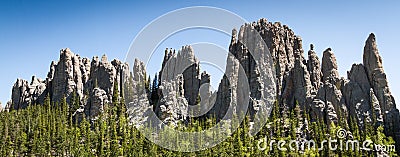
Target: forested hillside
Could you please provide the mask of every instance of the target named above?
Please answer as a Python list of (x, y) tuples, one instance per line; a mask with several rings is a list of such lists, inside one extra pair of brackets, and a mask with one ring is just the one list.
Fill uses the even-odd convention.
[[(275, 105), (268, 123), (254, 138), (248, 134), (249, 128), (248, 117), (232, 136), (215, 147), (198, 152), (188, 153), (171, 151), (160, 147), (146, 139), (136, 128), (128, 124), (125, 112), (125, 101), (115, 101), (93, 124), (83, 118), (79, 125), (74, 117), (74, 111), (67, 106), (76, 106), (75, 101), (68, 105), (64, 97), (62, 103), (52, 103), (47, 97), (44, 104), (31, 105), (27, 108), (22, 110), (13, 110), (9, 112), (0, 112), (0, 132), (2, 136), (0, 142), (0, 156), (267, 156), (357, 156), (375, 156), (377, 151), (353, 150), (330, 150), (326, 143), (322, 150), (318, 150), (321, 146), (311, 149), (282, 150), (278, 150), (276, 142), (271, 148), (268, 144), (273, 140), (290, 140), (303, 141), (296, 133), (296, 129), (303, 123), (310, 119), (310, 115), (301, 111), (298, 105), (292, 111), (280, 114), (278, 105)], [(394, 145), (392, 137), (386, 137), (381, 126), (375, 129), (371, 124), (362, 129), (358, 128), (353, 117), (349, 128), (339, 125), (326, 126), (324, 122), (311, 122), (309, 130), (311, 136), (307, 139), (314, 139), (317, 144), (329, 138), (338, 139), (336, 132), (342, 128), (352, 132), (352, 135), (344, 138), (362, 141), (370, 138), (375, 144), (388, 145)], [(196, 120), (192, 119), (189, 124), (177, 128), (186, 131), (199, 131), (214, 125), (215, 120)], [(159, 137), (167, 140), (175, 136), (164, 131)], [(119, 97), (116, 93), (113, 98), (117, 100)], [(260, 143), (263, 138), (268, 140)], [(390, 155), (396, 155), (392, 151)], [(210, 139), (214, 135), (209, 135)], [(192, 142), (189, 138), (188, 142)]]

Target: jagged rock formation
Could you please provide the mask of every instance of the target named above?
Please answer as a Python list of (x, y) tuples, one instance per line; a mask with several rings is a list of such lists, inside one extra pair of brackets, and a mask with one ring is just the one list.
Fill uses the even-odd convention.
[[(127, 112), (130, 123), (137, 125), (141, 125), (145, 123), (146, 122), (149, 115), (153, 108), (150, 104), (146, 90), (144, 87), (144, 83), (143, 83), (146, 78), (146, 72), (144, 63), (140, 61), (136, 58), (134, 62), (133, 73), (133, 78), (128, 80), (132, 81), (131, 82), (131, 85), (126, 85), (127, 89), (129, 89), (126, 96), (126, 100), (128, 100), (127, 108)], [(133, 88), (128, 88), (131, 87)]]
[(189, 104), (187, 100), (184, 95), (185, 91), (183, 85), (184, 87), (184, 78), (182, 74), (178, 74), (175, 79), (169, 81), (165, 81), (161, 82), (160, 89), (162, 92), (163, 90), (163, 96), (159, 102), (159, 106), (156, 109), (157, 114), (158, 112), (158, 116), (164, 123), (169, 124), (176, 126), (179, 121), (185, 122), (187, 120), (188, 116), (188, 106)]
[(199, 62), (195, 57), (193, 49), (191, 46), (184, 46), (176, 54), (174, 49), (174, 51), (170, 50), (168, 53), (168, 50), (165, 50), (165, 54), (159, 78), (160, 78), (160, 82), (169, 81), (174, 80), (178, 74), (183, 74), (184, 82), (183, 86), (184, 90), (184, 94), (187, 100), (190, 105), (196, 105), (196, 101), (198, 97), (200, 85)]
[(91, 119), (93, 119), (97, 117), (99, 115), (104, 112), (107, 104), (109, 104), (107, 93), (103, 89), (99, 88), (94, 88), (92, 92), (91, 98), (92, 102), (88, 111), (89, 114)]
[[(296, 57), (295, 60), (294, 67), (287, 72), (285, 74), (284, 78), (282, 96), (283, 102), (287, 104), (290, 108), (294, 108), (296, 103), (304, 105), (305, 104), (310, 100), (308, 100), (311, 96), (312, 86), (311, 84), (309, 72), (307, 70), (307, 66), (303, 62), (300, 57)], [(296, 54), (299, 55), (301, 54)]]
[(323, 52), (322, 67), (322, 80), (324, 83), (328, 81), (329, 82), (334, 84), (338, 81), (339, 77), (338, 68), (336, 58), (331, 49), (330, 47)]
[(318, 89), (316, 97), (315, 96), (316, 101), (321, 100), (326, 106), (325, 114), (327, 117), (325, 118), (328, 124), (332, 122), (336, 123), (341, 118), (347, 119), (347, 108), (344, 103), (344, 99), (342, 99), (342, 94), (338, 85), (339, 83), (339, 77), (337, 63), (336, 59), (331, 49), (329, 48), (324, 51), (323, 55), (322, 64), (322, 85)]
[[(311, 44), (307, 61), (303, 56), (302, 42), (301, 38), (295, 35), (287, 26), (283, 26), (279, 23), (268, 23), (264, 18), (255, 23), (246, 24), (241, 28), (239, 37), (244, 36), (248, 38), (256, 38), (250, 33), (245, 31), (245, 27), (251, 27), (257, 30), (267, 44), (274, 61), (276, 70), (277, 86), (277, 95), (279, 104), (284, 111), (293, 107), (297, 101), (301, 108), (306, 112), (310, 112), (313, 120), (322, 119), (326, 124), (335, 123), (340, 123), (346, 126), (351, 116), (355, 116), (362, 128), (366, 122), (370, 122), (376, 125), (384, 124), (385, 128), (385, 132), (391, 136), (395, 137), (396, 141), (400, 141), (399, 134), (399, 112), (395, 106), (396, 106), (387, 84), (387, 79), (382, 67), (382, 62), (377, 49), (374, 35), (372, 34), (368, 37), (364, 51), (363, 64), (353, 65), (352, 69), (348, 72), (348, 79), (340, 78), (336, 59), (331, 49), (326, 49), (323, 54), (322, 62), (321, 64)], [(252, 90), (251, 97), (256, 93), (252, 89), (257, 89), (258, 83), (253, 81), (260, 77), (252, 73), (255, 67), (251, 60), (252, 56), (247, 51), (248, 47), (244, 47), (237, 43), (236, 31), (234, 29), (230, 48), (230, 52), (235, 55), (228, 55), (226, 77), (222, 79), (217, 95), (217, 102), (212, 111), (213, 114), (219, 115), (223, 114), (229, 104), (233, 103), (239, 99), (235, 93), (237, 86), (236, 82), (231, 82), (227, 81), (229, 77), (234, 78), (238, 78), (238, 65), (242, 64), (249, 78), (249, 83)], [(235, 76), (229, 76), (232, 72)], [(237, 63), (234, 58), (239, 59)]]
[(128, 64), (115, 60), (108, 62), (106, 56), (102, 57), (101, 61), (98, 60), (98, 57), (94, 57), (92, 61), (87, 58), (82, 58), (78, 55), (75, 54), (68, 48), (60, 50), (60, 58), (58, 62), (52, 62), (46, 79), (42, 80), (32, 76), (32, 80), (29, 84), (26, 80), (18, 79), (14, 85), (12, 91), (11, 109), (18, 109), (25, 108), (29, 105), (34, 104), (42, 104), (47, 95), (54, 102), (60, 102), (65, 96), (67, 102), (71, 102), (74, 94), (79, 98), (81, 105), (85, 110), (85, 114), (94, 119), (98, 114), (104, 110), (104, 105), (112, 102), (112, 98), (114, 85), (118, 85), (118, 91), (122, 91), (124, 84), (122, 83), (130, 78), (129, 68)]
[(399, 124), (400, 118), (399, 111), (396, 107), (395, 101), (392, 95), (388, 86), (388, 82), (382, 64), (382, 60), (380, 56), (377, 48), (376, 39), (374, 34), (370, 34), (365, 44), (363, 58), (363, 64), (365, 67), (369, 82), (375, 94), (378, 101), (379, 101), (380, 109), (384, 112), (383, 117), (385, 129), (386, 133), (390, 135), (390, 136), (394, 136), (397, 142), (398, 147), (400, 142), (400, 134), (399, 130), (400, 128)]
[(235, 60), (235, 57), (230, 53), (229, 52), (227, 59), (226, 70), (220, 83), (216, 94), (216, 99), (215, 103), (212, 108), (208, 114), (218, 119), (222, 119), (228, 110), (230, 104), (231, 105), (237, 106), (237, 85), (238, 81), (239, 65), (240, 64), (238, 60)]
[[(368, 122), (369, 123), (373, 121), (379, 122), (379, 124), (383, 124), (383, 118), (380, 106), (374, 93), (369, 83), (365, 68), (362, 64), (353, 64), (351, 69), (348, 73), (348, 81), (344, 82), (344, 86), (343, 91), (346, 102), (344, 103), (348, 104), (347, 108), (349, 108), (349, 115), (358, 115), (357, 120), (362, 123)], [(377, 119), (371, 119), (375, 116)], [(372, 113), (376, 113), (373, 117)]]
[(54, 77), (48, 77), (47, 80), (51, 87), (49, 90), (51, 94), (52, 99), (51, 100), (55, 102), (61, 100), (64, 96), (69, 100), (71, 96), (74, 91), (80, 98), (83, 98), (83, 84), (87, 81), (86, 79), (88, 79), (81, 76), (87, 76), (87, 72), (84, 67), (89, 66), (83, 62), (88, 59), (80, 59), (80, 57), (71, 52), (70, 49), (67, 48), (60, 53), (60, 61), (56, 64), (52, 63), (51, 68), (49, 75)]
[(322, 75), (321, 68), (321, 64), (319, 60), (319, 58), (314, 50), (314, 47), (311, 43), (310, 48), (310, 49), (308, 52), (307, 70), (308, 70), (310, 75), (310, 79), (311, 83), (314, 88), (313, 90), (315, 91), (315, 90), (319, 89), (319, 88), (321, 84), (321, 79)]
[[(395, 138), (397, 144), (400, 144), (400, 115), (390, 91), (377, 47), (375, 35), (370, 34), (364, 45), (363, 64), (354, 64), (348, 72), (346, 78), (340, 77), (338, 71), (338, 64), (332, 49), (328, 48), (324, 51), (321, 62), (314, 49), (314, 45), (310, 45), (307, 58), (305, 58), (301, 37), (297, 36), (288, 26), (269, 22), (265, 19), (261, 19), (256, 22), (245, 24), (237, 31), (233, 29), (231, 42), (227, 59), (225, 73), (216, 92), (211, 91), (209, 85), (211, 76), (206, 73), (200, 74), (199, 62), (195, 57), (192, 47), (186, 45), (178, 51), (166, 49), (160, 72), (158, 76), (159, 89), (150, 95), (156, 95), (155, 100), (149, 100), (150, 96), (149, 91), (145, 89), (146, 73), (144, 64), (136, 59), (131, 73), (128, 65), (117, 60), (108, 63), (106, 55), (101, 58), (95, 57), (91, 60), (76, 55), (68, 49), (60, 50), (60, 60), (52, 63), (47, 78), (43, 80), (33, 77), (31, 82), (19, 79), (15, 83), (12, 90), (12, 99), (5, 109), (19, 109), (24, 108), (31, 104), (41, 104), (47, 95), (55, 102), (59, 101), (65, 96), (70, 102), (74, 94), (80, 98), (81, 106), (77, 111), (77, 115), (83, 113), (94, 120), (111, 103), (115, 86), (127, 102), (127, 110), (131, 123), (139, 125), (146, 121), (149, 113), (153, 110), (163, 122), (175, 125), (179, 122), (186, 122), (190, 113), (190, 107), (197, 105), (200, 97), (200, 109), (208, 111), (204, 117), (212, 116), (222, 120), (231, 105), (235, 113), (242, 111), (247, 104), (240, 103), (249, 99), (248, 110), (252, 119), (272, 101), (276, 100), (282, 112), (288, 111), (299, 105), (302, 111), (311, 114), (311, 121), (322, 121), (327, 124), (336, 123), (347, 125), (350, 119), (356, 119), (360, 127), (364, 127), (366, 123), (384, 126), (386, 134)], [(244, 90), (247, 83), (249, 87), (248, 91)], [(307, 121), (302, 128), (307, 128)], [(272, 58), (267, 57), (269, 52)]]
[(191, 114), (192, 116), (197, 117), (205, 114), (209, 111), (210, 111), (216, 101), (216, 92), (211, 91), (211, 84), (210, 86), (211, 77), (208, 73), (204, 72), (201, 74), (200, 85), (199, 93), (200, 99), (200, 108), (196, 110), (197, 109), (193, 109), (194, 111), (190, 111), (189, 109), (189, 115), (191, 112), (194, 114)]
[(20, 79), (17, 79), (17, 80), (12, 89), (12, 101), (14, 105), (13, 105), (12, 109), (26, 108), (28, 105), (33, 104), (40, 102), (43, 102), (44, 98), (45, 98), (46, 82), (33, 76), (32, 79), (31, 83), (28, 83), (28, 81)]

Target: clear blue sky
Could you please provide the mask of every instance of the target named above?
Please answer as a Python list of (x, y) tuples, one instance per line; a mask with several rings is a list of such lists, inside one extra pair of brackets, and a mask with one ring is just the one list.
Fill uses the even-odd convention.
[[(271, 21), (279, 21), (290, 26), (296, 33), (302, 37), (305, 52), (311, 42), (321, 58), (323, 49), (331, 47), (336, 55), (341, 76), (347, 77), (346, 71), (350, 70), (352, 63), (361, 63), (364, 43), (369, 33), (374, 32), (377, 37), (378, 45), (386, 73), (388, 77), (391, 90), (398, 103), (400, 94), (400, 77), (398, 69), (400, 65), (399, 59), (400, 25), (400, 1), (383, 2), (351, 1), (309, 1), (305, 2), (301, 1), (274, 2), (262, 1), (223, 1), (219, 0), (201, 1), (154, 1), (150, 2), (116, 1), (112, 3), (105, 1), (42, 1), (6, 0), (0, 2), (0, 54), (1, 58), (0, 65), (1, 69), (0, 100), (4, 104), (10, 99), (12, 85), (18, 77), (30, 80), (32, 75), (45, 78), (52, 60), (58, 60), (60, 48), (70, 47), (73, 52), (89, 58), (96, 55), (107, 54), (109, 58), (118, 58), (123, 60), (133, 39), (144, 26), (159, 16), (176, 9), (192, 6), (212, 6), (229, 10), (243, 17), (248, 21), (254, 21), (260, 18), (264, 17)], [(185, 42), (174, 40), (165, 42), (163, 46), (178, 48)], [(218, 36), (220, 46), (227, 48), (230, 38), (226, 36)], [(198, 35), (204, 37), (208, 35), (201, 32), (185, 38), (194, 38)], [(209, 32), (208, 38), (216, 40), (212, 36), (213, 32)], [(153, 68), (159, 68), (158, 64)]]

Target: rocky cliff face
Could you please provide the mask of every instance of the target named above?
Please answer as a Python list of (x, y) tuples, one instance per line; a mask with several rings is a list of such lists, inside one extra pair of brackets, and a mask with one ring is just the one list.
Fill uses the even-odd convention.
[[(375, 34), (370, 34), (365, 43), (363, 58), (363, 63), (354, 64), (348, 72), (346, 78), (339, 76), (336, 58), (331, 48), (327, 48), (323, 53), (321, 61), (314, 49), (314, 45), (310, 45), (307, 58), (305, 56), (301, 37), (297, 36), (288, 26), (269, 22), (265, 19), (261, 19), (256, 22), (245, 24), (238, 31), (233, 29), (229, 53), (226, 62), (225, 74), (221, 80), (217, 91), (209, 91), (210, 75), (204, 72), (200, 74), (199, 62), (195, 57), (193, 49), (189, 46), (184, 46), (178, 52), (166, 49), (160, 72), (158, 76), (159, 87), (156, 93), (150, 93), (145, 89), (146, 73), (144, 64), (136, 59), (131, 73), (128, 65), (117, 60), (109, 62), (106, 56), (99, 58), (95, 57), (91, 60), (72, 53), (68, 48), (60, 51), (60, 61), (51, 63), (48, 77), (44, 80), (34, 77), (29, 81), (18, 79), (12, 89), (12, 102), (8, 104), (6, 109), (18, 109), (25, 108), (29, 105), (42, 103), (47, 95), (54, 102), (60, 101), (65, 96), (69, 102), (75, 94), (80, 99), (81, 105), (79, 112), (84, 112), (93, 120), (111, 104), (115, 86), (125, 97), (128, 114), (131, 122), (139, 125), (145, 122), (150, 112), (154, 110), (158, 117), (165, 123), (175, 124), (187, 121), (191, 112), (191, 107), (196, 105), (201, 98), (200, 109), (209, 111), (203, 117), (213, 116), (221, 120), (230, 106), (234, 106), (233, 112), (242, 111), (244, 104), (240, 103), (248, 99), (249, 105), (248, 110), (253, 120), (257, 119), (256, 115), (272, 101), (277, 101), (283, 113), (299, 105), (302, 111), (311, 114), (311, 121), (323, 120), (326, 124), (339, 123), (346, 126), (352, 117), (357, 120), (360, 127), (364, 127), (367, 122), (376, 125), (384, 125), (386, 134), (394, 137), (396, 141), (400, 144), (400, 115), (390, 91), (377, 46)], [(150, 95), (157, 95), (154, 100), (149, 101)], [(248, 91), (244, 90), (246, 84), (250, 85)], [(267, 57), (269, 52), (272, 58)], [(262, 40), (257, 40), (259, 35)]]
[(150, 103), (148, 99), (148, 93), (147, 93), (145, 88), (144, 87), (144, 82), (146, 78), (146, 72), (144, 63), (140, 61), (137, 59), (135, 59), (133, 70), (133, 77), (131, 80), (130, 78), (128, 82), (125, 82), (126, 91), (125, 93), (127, 94), (125, 98), (127, 102), (127, 112), (129, 120), (132, 124), (138, 125), (142, 125), (146, 122), (149, 115), (153, 108)]
[(182, 74), (184, 79), (183, 80), (183, 89), (185, 90), (184, 95), (187, 99), (190, 105), (195, 105), (199, 92), (200, 84), (199, 61), (195, 57), (193, 49), (191, 46), (184, 46), (176, 53), (170, 49), (169, 53), (166, 49), (165, 54), (162, 67), (159, 78), (160, 78), (160, 82), (167, 82), (176, 79), (178, 74)]
[[(383, 113), (384, 126), (388, 134), (395, 137), (396, 139), (400, 139), (399, 128), (400, 130), (399, 121), (399, 112), (396, 106), (395, 101), (392, 95), (388, 86), (388, 82), (382, 64), (382, 60), (380, 56), (377, 48), (376, 39), (374, 34), (370, 34), (365, 44), (363, 58), (363, 62), (370, 85), (373, 90), (373, 93), (377, 96), (371, 98), (371, 102), (374, 107), (373, 108), (378, 110), (380, 108)], [(377, 106), (376, 97), (378, 101), (379, 102), (379, 106)]]
[(266, 46), (261, 42), (264, 42), (260, 36), (258, 30), (254, 28), (254, 24), (245, 24), (240, 29), (238, 33), (235, 29), (232, 32), (232, 37), (229, 49), (230, 53), (228, 55), (225, 74), (219, 86), (216, 98), (216, 101), (213, 108), (209, 114), (221, 119), (227, 111), (229, 106), (233, 106), (233, 113), (238, 114), (243, 114), (241, 112), (246, 110), (244, 103), (249, 102), (247, 109), (252, 119), (260, 119), (264, 118), (256, 115), (260, 112), (266, 114), (270, 111), (267, 105), (273, 104), (276, 95), (274, 90), (275, 82), (272, 64), (272, 58), (267, 55), (268, 51)]

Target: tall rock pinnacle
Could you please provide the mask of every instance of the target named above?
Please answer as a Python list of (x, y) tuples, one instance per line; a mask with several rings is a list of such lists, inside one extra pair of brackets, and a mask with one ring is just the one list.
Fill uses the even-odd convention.
[(129, 120), (132, 124), (139, 125), (141, 125), (145, 123), (152, 109), (152, 105), (151, 107), (148, 98), (147, 100), (148, 96), (144, 87), (143, 88), (143, 83), (146, 78), (146, 72), (144, 63), (137, 59), (135, 59), (133, 69), (133, 77), (129, 79), (129, 81), (125, 82), (129, 84), (126, 87), (128, 92), (126, 92), (126, 97), (128, 100), (127, 108), (127, 112)]
[(369, 80), (372, 80), (372, 75), (375, 69), (379, 69), (383, 68), (382, 64), (382, 60), (379, 54), (377, 47), (375, 35), (372, 33), (371, 33), (365, 43), (363, 58), (363, 63), (366, 68), (368, 75)]
[(177, 52), (170, 50), (168, 53), (168, 48), (165, 52), (162, 69), (159, 77), (161, 82), (174, 80), (178, 74), (183, 74), (184, 86), (185, 93), (184, 94), (188, 101), (189, 105), (196, 105), (196, 100), (198, 96), (200, 85), (200, 81), (199, 62), (195, 56), (193, 48), (190, 46), (184, 46)]
[(311, 44), (310, 46), (310, 50), (308, 51), (308, 55), (307, 68), (309, 72), (310, 76), (310, 80), (312, 84), (312, 86), (316, 89), (318, 89), (320, 86), (322, 74), (321, 71), (321, 64), (317, 55), (313, 48), (315, 47)]
[(368, 77), (370, 84), (374, 90), (375, 94), (376, 94), (381, 106), (384, 110), (385, 111), (389, 111), (394, 108), (395, 108), (395, 103), (388, 86), (388, 82), (386, 76), (386, 75), (383, 69), (381, 56), (379, 54), (377, 47), (375, 36), (374, 34), (370, 34), (366, 42), (366, 44), (364, 48), (363, 61), (364, 66), (365, 66)]
[(60, 59), (57, 65), (54, 65), (54, 78), (49, 78), (52, 82), (51, 88), (52, 97), (52, 101), (56, 102), (61, 100), (65, 96), (68, 100), (74, 91), (81, 98), (83, 98), (83, 85), (84, 81), (82, 79), (82, 75), (87, 75), (81, 71), (81, 67), (82, 61), (80, 57), (71, 52), (72, 51), (68, 48), (60, 50)]
[(400, 117), (398, 109), (396, 107), (395, 101), (392, 95), (388, 86), (388, 81), (382, 65), (382, 59), (380, 55), (377, 47), (375, 35), (371, 33), (365, 43), (363, 58), (363, 63), (367, 72), (369, 81), (372, 88), (379, 102), (380, 108), (382, 109), (384, 120), (385, 132), (389, 135), (394, 137), (396, 141), (396, 147), (400, 147), (400, 127), (399, 125), (400, 121)]
[(330, 47), (323, 52), (322, 65), (322, 69), (323, 79), (321, 79), (325, 82), (326, 81), (332, 81), (336, 82), (339, 78), (338, 68), (336, 58), (333, 52), (332, 51)]

